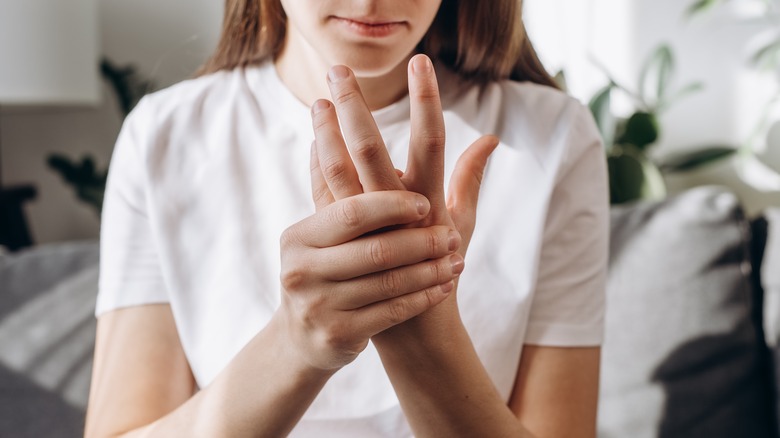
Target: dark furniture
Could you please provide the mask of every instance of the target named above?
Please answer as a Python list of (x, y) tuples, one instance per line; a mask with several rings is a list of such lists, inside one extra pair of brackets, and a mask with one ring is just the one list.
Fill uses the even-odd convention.
[(33, 242), (28, 227), (24, 210), (24, 204), (29, 201), (35, 198), (37, 192), (33, 186), (27, 185), (0, 188), (0, 246), (5, 247), (12, 252), (25, 247), (31, 246)]

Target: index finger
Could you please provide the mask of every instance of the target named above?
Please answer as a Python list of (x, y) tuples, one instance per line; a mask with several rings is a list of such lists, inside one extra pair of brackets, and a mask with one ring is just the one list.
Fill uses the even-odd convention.
[(444, 170), (445, 128), (437, 80), (430, 59), (424, 55), (416, 55), (409, 61), (409, 84), (411, 127), (411, 135), (406, 175), (403, 179), (408, 189), (425, 195), (435, 208), (444, 205)]
[(323, 248), (338, 245), (383, 228), (417, 222), (428, 214), (430, 205), (425, 197), (417, 193), (402, 190), (398, 191), (379, 191), (361, 194), (339, 200), (322, 208), (315, 214), (306, 218), (287, 229), (283, 235), (288, 241), (300, 242), (305, 245)]
[(339, 120), (342, 126), (346, 143), (350, 151), (362, 185), (365, 191), (391, 190), (401, 190), (405, 189), (397, 175), (378, 128), (361, 92), (358, 84), (351, 70), (344, 66), (337, 65), (332, 68), (328, 75), (328, 83)]

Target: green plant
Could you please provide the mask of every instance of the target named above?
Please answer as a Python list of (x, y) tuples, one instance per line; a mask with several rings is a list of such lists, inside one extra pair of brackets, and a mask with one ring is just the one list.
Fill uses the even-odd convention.
[(717, 6), (740, 3), (746, 6), (752, 6), (757, 11), (748, 21), (762, 29), (757, 36), (758, 43), (750, 56), (750, 65), (758, 69), (779, 71), (780, 67), (780, 0), (696, 0), (689, 7), (687, 13), (689, 19), (710, 10)]
[[(749, 55), (747, 65), (755, 70), (774, 73), (776, 80), (780, 85), (780, 0), (696, 0), (689, 6), (687, 14), (690, 19), (699, 16), (716, 7), (728, 4), (748, 7), (752, 12), (739, 19), (757, 29), (757, 33), (750, 44), (756, 47)], [(774, 122), (770, 118), (774, 108), (780, 103), (780, 88), (774, 95), (770, 95), (760, 117), (751, 134), (741, 146), (735, 148), (740, 154), (755, 156), (755, 146)], [(682, 165), (675, 168), (669, 168), (669, 171), (688, 170), (688, 166), (702, 159), (707, 163), (724, 158), (725, 154), (718, 155), (715, 148), (708, 153), (701, 151), (690, 156), (690, 161), (678, 160)]]
[[(97, 169), (93, 156), (85, 155), (80, 161), (72, 160), (64, 154), (54, 153), (47, 157), (47, 165), (60, 175), (67, 184), (71, 185), (78, 199), (88, 204), (100, 215), (107, 177), (107, 169)], [(154, 83), (150, 80), (141, 76), (133, 66), (117, 66), (109, 60), (104, 58), (101, 62), (100, 69), (102, 77), (107, 81), (115, 95), (118, 108), (121, 114), (126, 117), (144, 95), (154, 88)]]
[[(656, 48), (645, 61), (640, 71), (638, 90), (634, 91), (615, 80), (604, 67), (600, 66), (609, 80), (608, 84), (595, 94), (589, 103), (589, 107), (599, 128), (606, 148), (609, 172), (611, 203), (616, 204), (642, 199), (655, 199), (665, 196), (665, 188), (661, 174), (656, 163), (652, 162), (649, 157), (649, 152), (661, 135), (660, 115), (680, 99), (703, 88), (702, 83), (694, 82), (674, 91), (671, 88), (676, 66), (675, 58), (670, 47), (664, 44)], [(612, 111), (612, 97), (617, 91), (631, 98), (635, 110), (631, 115), (625, 118), (616, 117)]]

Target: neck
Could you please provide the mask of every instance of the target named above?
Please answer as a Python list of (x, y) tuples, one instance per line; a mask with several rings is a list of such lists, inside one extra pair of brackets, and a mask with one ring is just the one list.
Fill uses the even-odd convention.
[[(275, 64), (278, 73), (283, 82), (296, 97), (307, 106), (311, 106), (317, 99), (331, 99), (326, 80), (326, 76), (331, 66), (325, 60), (300, 38), (296, 38), (293, 33), (289, 38)], [(407, 60), (396, 66), (388, 72), (380, 75), (367, 77), (356, 74), (358, 83), (370, 110), (376, 110), (387, 106), (397, 101), (407, 94), (408, 86), (406, 68)]]

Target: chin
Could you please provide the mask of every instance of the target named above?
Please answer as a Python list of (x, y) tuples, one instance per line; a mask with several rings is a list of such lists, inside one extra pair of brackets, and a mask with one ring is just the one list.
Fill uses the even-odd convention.
[(356, 50), (331, 58), (335, 61), (330, 65), (342, 64), (347, 66), (351, 69), (357, 77), (378, 77), (386, 75), (399, 68), (406, 70), (406, 62), (412, 54), (394, 53), (386, 48), (372, 48), (365, 50)]

